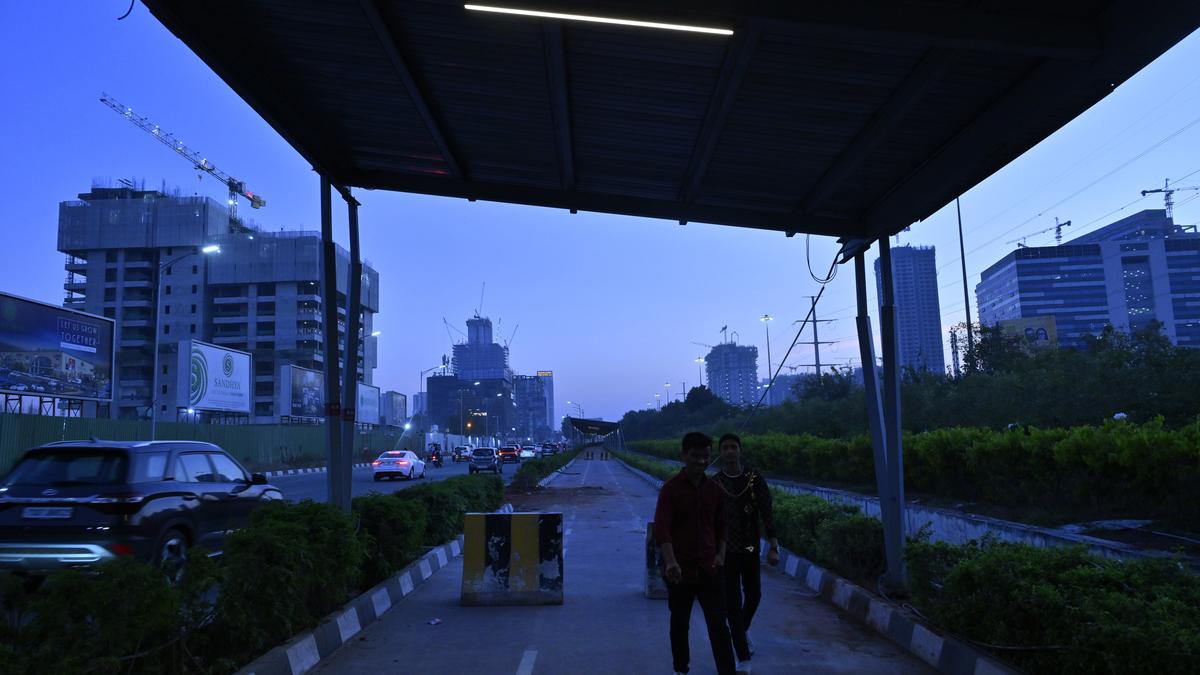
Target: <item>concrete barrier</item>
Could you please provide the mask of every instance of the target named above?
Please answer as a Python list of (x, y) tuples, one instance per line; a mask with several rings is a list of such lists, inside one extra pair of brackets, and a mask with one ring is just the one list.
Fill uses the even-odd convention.
[(463, 573), (460, 603), (465, 606), (492, 605), (544, 605), (563, 604), (563, 529), (561, 513), (471, 513), (465, 515)]
[(646, 598), (653, 599), (667, 599), (668, 595), (666, 584), (661, 572), (663, 565), (661, 553), (654, 539), (653, 532), (653, 522), (648, 522), (646, 531), (645, 544), (645, 570), (644, 593)]

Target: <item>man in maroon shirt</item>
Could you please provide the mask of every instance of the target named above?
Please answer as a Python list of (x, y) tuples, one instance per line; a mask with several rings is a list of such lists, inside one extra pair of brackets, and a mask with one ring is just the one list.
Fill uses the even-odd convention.
[(726, 533), (725, 495), (716, 482), (704, 474), (711, 457), (712, 438), (698, 432), (691, 432), (684, 436), (682, 443), (683, 470), (664, 484), (659, 495), (655, 512), (654, 535), (664, 561), (664, 577), (667, 582), (670, 617), (670, 640), (675, 673), (688, 673), (690, 656), (688, 642), (689, 623), (693, 604), (698, 599), (704, 615), (713, 654), (719, 675), (734, 675), (736, 671), (730, 635), (727, 628), (721, 569), (724, 561)]

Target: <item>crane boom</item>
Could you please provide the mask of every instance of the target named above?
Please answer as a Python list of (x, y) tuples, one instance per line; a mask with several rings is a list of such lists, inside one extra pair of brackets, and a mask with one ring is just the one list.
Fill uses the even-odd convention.
[(102, 103), (138, 127), (145, 131), (174, 152), (192, 163), (197, 170), (210, 174), (227, 187), (229, 195), (228, 202), (231, 226), (239, 222), (237, 218), (237, 196), (248, 199), (251, 207), (257, 209), (265, 206), (265, 199), (247, 189), (244, 182), (233, 177), (218, 168), (198, 152), (190, 149), (181, 141), (146, 118), (134, 113), (131, 108), (104, 94), (100, 99)]

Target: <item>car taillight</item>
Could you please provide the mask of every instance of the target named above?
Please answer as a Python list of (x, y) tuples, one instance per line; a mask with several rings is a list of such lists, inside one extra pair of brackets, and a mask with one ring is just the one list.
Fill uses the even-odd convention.
[(409, 462), (406, 460), (399, 460), (397, 463), (401, 465), (407, 465)]
[(382, 461), (378, 460), (376, 460), (372, 462), (373, 467), (374, 466), (378, 466), (382, 464)]
[(124, 515), (136, 513), (140, 508), (146, 497), (142, 494), (133, 492), (105, 493), (90, 499), (91, 504), (96, 506), (99, 511)]
[(111, 544), (107, 547), (114, 555), (127, 557), (128, 556), (133, 556), (134, 554), (133, 548), (129, 544), (119, 543)]

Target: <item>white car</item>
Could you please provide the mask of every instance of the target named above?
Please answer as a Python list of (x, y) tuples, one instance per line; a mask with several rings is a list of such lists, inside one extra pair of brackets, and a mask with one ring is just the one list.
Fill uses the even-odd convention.
[(401, 477), (411, 480), (417, 478), (424, 478), (426, 471), (425, 462), (419, 459), (416, 454), (410, 451), (388, 451), (381, 454), (377, 459), (372, 462), (373, 480), (379, 481), (386, 477), (394, 478)]
[(538, 455), (538, 450), (533, 446), (523, 446), (519, 452), (519, 458), (523, 460), (526, 459), (535, 459)]

